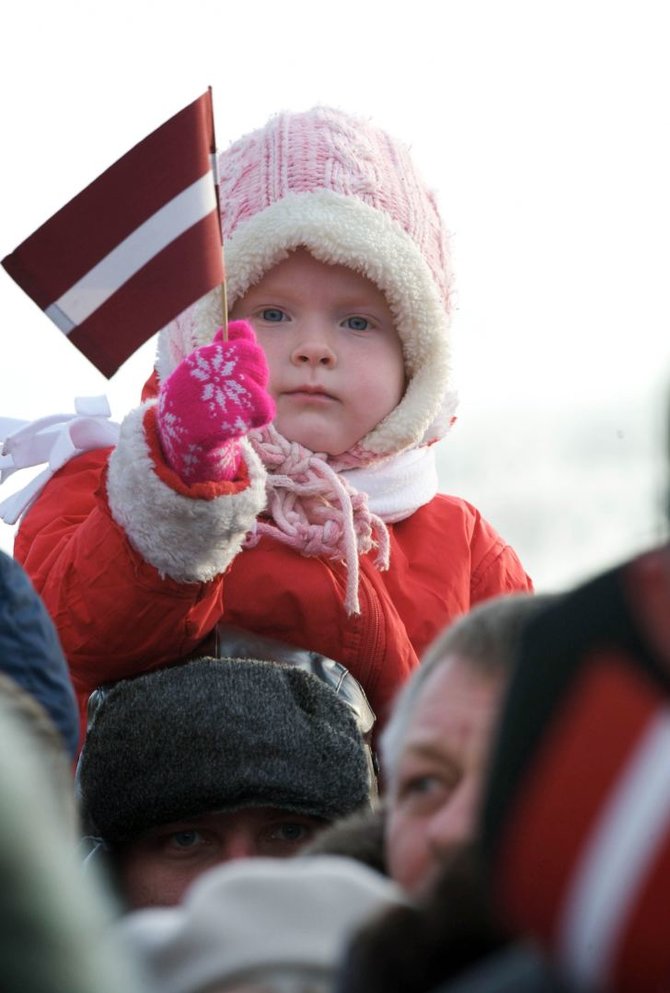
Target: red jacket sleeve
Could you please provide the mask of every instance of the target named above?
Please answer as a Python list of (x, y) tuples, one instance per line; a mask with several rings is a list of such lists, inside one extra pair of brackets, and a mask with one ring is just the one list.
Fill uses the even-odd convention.
[(124, 529), (113, 519), (105, 493), (108, 451), (95, 451), (74, 459), (54, 476), (24, 519), (16, 538), (15, 557), (22, 562), (55, 622), (77, 691), (87, 693), (103, 682), (116, 680), (187, 654), (213, 627), (222, 611), (222, 585), (220, 577), (206, 583), (183, 583), (162, 575), (131, 546)]
[(118, 445), (113, 449), (91, 451), (72, 460), (54, 475), (24, 519), (17, 536), (15, 555), (24, 565), (55, 622), (79, 697), (97, 686), (188, 655), (217, 622), (223, 609), (222, 576), (239, 550), (265, 500), (264, 469), (246, 445), (244, 468), (237, 481), (184, 487), (164, 463), (153, 433), (153, 405), (132, 411), (123, 421)]
[(518, 592), (533, 592), (533, 582), (525, 571), (514, 549), (506, 543), (489, 523), (477, 512), (471, 541), (472, 567), (470, 590), (472, 605), (493, 596)]

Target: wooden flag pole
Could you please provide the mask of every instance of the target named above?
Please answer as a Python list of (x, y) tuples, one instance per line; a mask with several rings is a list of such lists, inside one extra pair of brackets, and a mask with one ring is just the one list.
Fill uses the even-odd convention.
[(212, 172), (214, 180), (217, 208), (217, 214), (223, 262), (224, 279), (220, 287), (221, 315), (221, 323), (223, 341), (228, 341), (228, 306), (225, 273), (225, 261), (223, 241), (223, 231), (221, 225), (221, 216), (219, 194), (220, 190), (213, 107), (212, 86), (208, 87), (211, 121), (211, 128), (212, 142), (210, 151), (212, 164)]
[(224, 341), (228, 341), (228, 316), (227, 293), (225, 279), (220, 288), (221, 290), (221, 297), (222, 313), (223, 319), (221, 324), (222, 330), (222, 336)]

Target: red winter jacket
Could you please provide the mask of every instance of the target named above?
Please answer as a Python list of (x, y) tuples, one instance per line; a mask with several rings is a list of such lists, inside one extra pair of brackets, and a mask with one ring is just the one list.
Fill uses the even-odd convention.
[(441, 494), (403, 521), (389, 525), (391, 547), (390, 570), (379, 573), (371, 555), (362, 556), (360, 574), (360, 615), (350, 616), (344, 611), (345, 565), (322, 558), (308, 558), (266, 536), (255, 548), (238, 551), (264, 500), (263, 471), (249, 447), (244, 477), (232, 484), (199, 484), (188, 490), (161, 460), (150, 407), (127, 416), (117, 449), (92, 451), (71, 461), (54, 476), (25, 517), (14, 547), (57, 625), (83, 711), (88, 695), (96, 686), (172, 662), (192, 654), (220, 619), (339, 660), (362, 684), (382, 724), (390, 701), (428, 644), (445, 625), (476, 603), (494, 595), (533, 588), (515, 553), (468, 502)]

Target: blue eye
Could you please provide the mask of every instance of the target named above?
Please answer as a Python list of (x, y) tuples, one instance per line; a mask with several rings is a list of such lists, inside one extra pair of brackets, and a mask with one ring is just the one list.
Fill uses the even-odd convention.
[(303, 824), (287, 822), (277, 826), (276, 831), (276, 836), (284, 841), (302, 841), (308, 834), (307, 828)]
[(278, 308), (266, 308), (260, 312), (261, 319), (270, 323), (278, 323), (284, 320), (285, 316), (286, 316), (282, 310)]
[(354, 331), (366, 331), (370, 326), (370, 321), (367, 319), (360, 316), (351, 316), (343, 322), (345, 326)]
[(274, 823), (266, 831), (266, 839), (270, 844), (289, 845), (293, 845), (300, 844), (308, 840), (313, 834), (315, 829), (313, 825), (309, 825), (299, 822), (285, 821)]
[(193, 847), (199, 843), (202, 839), (200, 832), (194, 830), (182, 831), (172, 834), (171, 839), (176, 848), (184, 849)]
[(408, 783), (406, 787), (407, 791), (410, 792), (422, 794), (428, 793), (436, 787), (438, 783), (436, 777), (427, 775), (425, 776), (418, 777)]
[(442, 802), (453, 791), (458, 781), (448, 782), (438, 775), (430, 774), (412, 776), (399, 782), (397, 793), (399, 802), (405, 805), (425, 809), (427, 805), (432, 805)]

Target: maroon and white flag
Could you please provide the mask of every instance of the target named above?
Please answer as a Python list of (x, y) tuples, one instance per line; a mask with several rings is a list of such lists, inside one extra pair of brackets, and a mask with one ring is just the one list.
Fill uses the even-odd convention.
[(144, 341), (211, 289), (225, 282), (215, 176), (215, 144), (211, 88), (128, 152), (45, 223), (2, 262), (4, 269), (102, 373), (109, 378)]

